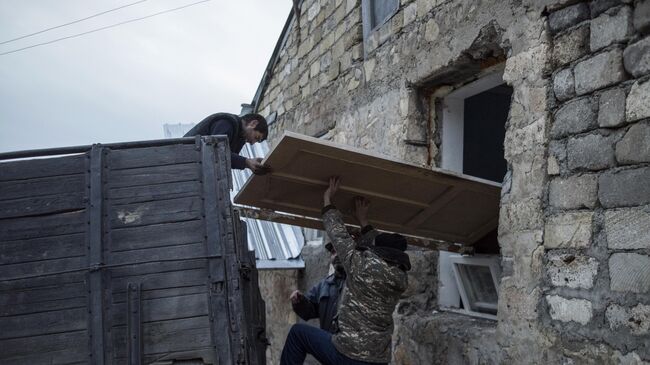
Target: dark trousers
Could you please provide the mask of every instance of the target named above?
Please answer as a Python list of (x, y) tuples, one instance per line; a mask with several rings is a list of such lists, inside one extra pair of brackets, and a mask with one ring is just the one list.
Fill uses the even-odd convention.
[(295, 324), (291, 328), (286, 340), (281, 357), (281, 365), (302, 365), (306, 357), (306, 354), (310, 354), (319, 361), (322, 365), (379, 365), (376, 363), (371, 363), (351, 359), (340, 353), (334, 346), (331, 340), (332, 335), (328, 332), (310, 325), (302, 324)]

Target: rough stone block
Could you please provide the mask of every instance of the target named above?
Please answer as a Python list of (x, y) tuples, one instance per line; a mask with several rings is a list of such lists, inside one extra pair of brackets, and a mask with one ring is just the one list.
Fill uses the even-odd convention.
[(624, 164), (632, 164), (650, 162), (650, 124), (646, 123), (639, 123), (630, 127), (630, 128), (624, 136), (616, 145), (616, 158), (619, 163)]
[(625, 108), (626, 98), (624, 89), (614, 89), (608, 90), (600, 94), (599, 100), (598, 123), (600, 127), (608, 128), (617, 127), (625, 123)]
[(598, 197), (603, 207), (609, 208), (650, 204), (650, 167), (646, 167), (637, 169), (607, 172), (602, 174), (599, 179), (598, 186), (599, 184)]
[(597, 200), (598, 179), (596, 175), (589, 175), (585, 174), (580, 176), (573, 176), (565, 178), (556, 178), (551, 181), (549, 189), (549, 203), (552, 207), (564, 209), (595, 208)]
[(543, 227), (543, 218), (542, 214), (543, 210), (542, 204), (540, 199), (522, 199), (517, 201), (502, 204), (499, 213), (499, 227), (508, 227), (509, 230), (514, 231), (533, 230)]
[(552, 58), (556, 66), (562, 66), (578, 59), (587, 54), (589, 50), (589, 26), (585, 25), (577, 28), (567, 33), (560, 35), (554, 39), (552, 55)]
[(590, 246), (592, 235), (592, 230), (593, 212), (573, 212), (556, 215), (548, 218), (545, 225), (544, 246), (547, 248), (585, 248)]
[(650, 209), (646, 208), (633, 208), (629, 209), (606, 210), (605, 214), (605, 219), (604, 224), (608, 247), (611, 249), (650, 249)]
[(597, 118), (595, 110), (595, 101), (591, 98), (583, 98), (577, 100), (568, 102), (564, 105), (555, 113), (553, 125), (551, 129), (551, 137), (556, 138), (562, 138), (572, 134), (584, 132), (597, 127)]
[(317, 61), (316, 61), (312, 63), (310, 67), (310, 78), (313, 78), (319, 74), (321, 62)]
[(569, 68), (563, 70), (559, 72), (554, 76), (553, 87), (555, 95), (558, 100), (563, 101), (567, 100), (571, 98), (575, 95), (574, 82), (574, 78), (572, 70)]
[(650, 33), (650, 0), (641, 0), (635, 4), (635, 9), (633, 19), (633, 23), (636, 30), (640, 32), (646, 33)]
[(650, 305), (639, 304), (631, 309), (614, 304), (609, 306), (606, 311), (606, 317), (612, 330), (616, 331), (622, 328), (627, 328), (633, 335), (647, 335), (650, 331)]
[(571, 26), (579, 23), (590, 18), (590, 11), (588, 5), (585, 3), (581, 3), (576, 5), (565, 8), (550, 14), (548, 19), (551, 32), (556, 33)]
[(608, 46), (612, 44), (624, 41), (632, 33), (632, 10), (628, 7), (622, 7), (615, 14), (605, 13), (596, 18), (591, 21), (590, 42), (591, 51), (595, 51)]
[(559, 163), (556, 158), (555, 156), (548, 155), (550, 156), (547, 159), (547, 171), (548, 175), (559, 175), (560, 173), (560, 168)]
[(621, 81), (625, 80), (625, 73), (622, 60), (622, 51), (619, 49), (614, 49), (594, 56), (577, 64), (574, 69), (576, 94), (582, 95), (617, 83)]
[(571, 288), (578, 288), (589, 289), (593, 287), (594, 279), (598, 271), (598, 262), (595, 258), (581, 255), (568, 254), (548, 253), (547, 274), (552, 285), (560, 287), (563, 286)]
[(434, 42), (438, 37), (440, 33), (439, 27), (437, 22), (436, 22), (434, 18), (432, 18), (427, 22), (425, 30), (425, 39), (429, 42)]
[(319, 1), (315, 1), (309, 8), (307, 14), (307, 18), (309, 22), (313, 21), (314, 18), (319, 14), (321, 6)]
[(594, 18), (596, 17), (610, 8), (620, 4), (622, 0), (595, 0), (591, 2), (590, 7), (591, 13), (591, 17)]
[[(553, 163), (557, 165), (552, 167), (550, 166), (548, 167), (550, 175), (557, 175), (562, 171), (566, 169), (566, 141), (562, 140), (558, 141), (557, 140), (553, 140), (549, 142), (548, 153), (549, 161), (553, 160)], [(552, 168), (558, 172), (551, 174), (550, 169)]]
[(406, 26), (411, 23), (416, 19), (417, 13), (417, 3), (414, 2), (407, 6), (403, 11), (404, 15), (403, 20), (403, 25)]
[(637, 78), (650, 73), (650, 36), (647, 37), (627, 47), (624, 52), (624, 65), (627, 72), (628, 72)]
[(633, 85), (627, 97), (626, 104), (626, 120), (630, 122), (645, 118), (650, 117), (650, 95), (650, 80), (647, 80), (642, 83), (638, 81)]
[(596, 134), (591, 134), (586, 136), (568, 139), (567, 147), (568, 167), (572, 170), (586, 169), (589, 170), (600, 170), (615, 165), (614, 142), (613, 136), (607, 137)]
[(610, 289), (614, 291), (624, 292), (645, 293), (650, 291), (650, 256), (643, 255), (635, 253), (613, 253), (609, 260)]
[(569, 322), (573, 321), (585, 325), (593, 318), (593, 310), (592, 303), (587, 300), (581, 299), (569, 299), (554, 295), (549, 295), (545, 297), (549, 307), (550, 315), (552, 319), (564, 322)]

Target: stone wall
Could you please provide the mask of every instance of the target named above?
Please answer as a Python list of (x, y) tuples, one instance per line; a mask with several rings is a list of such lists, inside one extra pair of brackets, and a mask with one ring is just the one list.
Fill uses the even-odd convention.
[[(552, 126), (549, 134), (548, 169), (548, 203), (545, 208), (544, 299), (540, 305), (541, 321), (559, 338), (563, 353), (579, 360), (603, 352), (602, 360), (618, 352), (650, 360), (650, 191), (650, 36), (650, 1), (600, 1), (579, 3), (553, 11), (548, 16), (548, 27), (553, 39), (552, 63), (553, 71)], [(606, 344), (612, 351), (595, 350), (595, 344)]]
[(273, 144), (286, 129), (370, 150), (423, 166), (438, 167), (440, 160), (441, 98), (457, 88), (495, 70), (503, 70), (503, 80), (514, 89), (504, 143), (508, 172), (502, 191), (499, 232), (502, 267), (497, 322), (437, 311), (437, 253), (422, 251), (408, 252), (416, 263), (409, 277), (411, 288), (395, 312), (394, 362), (399, 364), (558, 363), (637, 363), (650, 360), (648, 345), (650, 196), (650, 131), (649, 0), (483, 0), (401, 0), (398, 12), (363, 41), (360, 0), (307, 0), (302, 3), (299, 22), (294, 22), (282, 47), (269, 84), (260, 101), (260, 113), (277, 112), (277, 121), (271, 126), (270, 139)]
[(266, 335), (270, 343), (266, 353), (267, 364), (279, 364), (281, 352), (288, 332), (291, 325), (297, 321), (297, 317), (292, 310), (289, 298), (292, 292), (298, 288), (298, 270), (259, 270), (259, 284), (261, 295), (265, 302), (266, 310)]

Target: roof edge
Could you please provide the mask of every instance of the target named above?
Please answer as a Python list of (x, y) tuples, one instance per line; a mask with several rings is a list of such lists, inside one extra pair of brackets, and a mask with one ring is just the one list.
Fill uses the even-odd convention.
[(285, 42), (294, 17), (294, 11), (295, 7), (292, 7), (276, 45), (263, 74), (253, 99), (251, 103), (253, 112), (259, 112), (259, 103), (266, 88), (270, 82), (273, 69), (279, 56), (280, 51)]

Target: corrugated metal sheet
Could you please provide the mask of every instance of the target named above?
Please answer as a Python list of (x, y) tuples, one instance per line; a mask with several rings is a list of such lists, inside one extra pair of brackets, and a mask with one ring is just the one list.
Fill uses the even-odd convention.
[[(298, 227), (258, 220), (244, 218), (247, 224), (248, 230), (248, 240), (249, 248), (255, 250), (257, 261), (257, 266), (259, 269), (270, 268), (304, 268), (304, 262), (300, 256), (305, 241), (301, 229)], [(240, 154), (249, 158), (258, 157), (264, 157), (269, 150), (267, 142), (265, 141), (254, 145), (246, 144)], [(233, 176), (233, 185), (234, 189), (231, 193), (231, 199), (238, 193), (252, 173), (247, 169), (243, 170), (232, 170)]]

